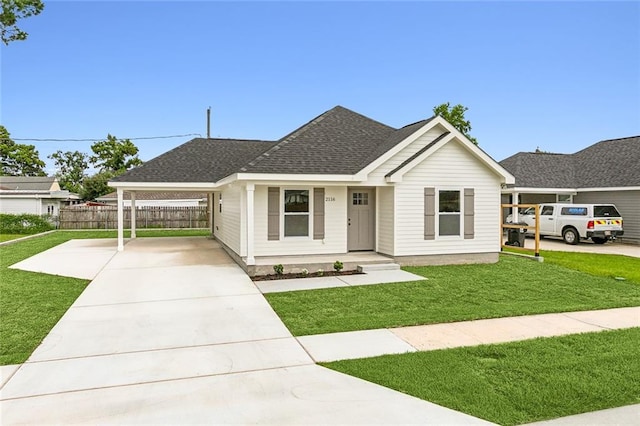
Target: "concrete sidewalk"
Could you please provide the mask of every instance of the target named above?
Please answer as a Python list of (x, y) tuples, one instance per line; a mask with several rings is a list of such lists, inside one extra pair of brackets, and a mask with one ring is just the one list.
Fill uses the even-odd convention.
[(386, 329), (368, 330), (305, 336), (297, 337), (299, 341), (316, 363), (419, 351), (423, 351), (508, 342), (544, 337), (636, 327), (640, 327), (640, 306), (614, 309), (547, 314), (489, 319)]
[(149, 238), (129, 241), (124, 252), (117, 253), (109, 240), (82, 241), (59, 246), (22, 263), (21, 267), (44, 272), (69, 273), (85, 277), (98, 274), (24, 365), (3, 367), (0, 371), (4, 385), (0, 391), (0, 409), (3, 425), (24, 424), (293, 424), (489, 424), (482, 420), (349, 376), (317, 366), (282, 323), (253, 283), (215, 242), (202, 238)]

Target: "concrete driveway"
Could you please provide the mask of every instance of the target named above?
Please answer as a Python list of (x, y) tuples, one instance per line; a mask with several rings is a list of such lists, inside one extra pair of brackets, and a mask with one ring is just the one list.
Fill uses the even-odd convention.
[(83, 241), (81, 251), (66, 246), (52, 249), (31, 260), (31, 266), (46, 272), (48, 261), (60, 273), (59, 264), (83, 264), (83, 274), (99, 271), (95, 278), (27, 361), (8, 380), (0, 392), (0, 409), (3, 425), (18, 424), (312, 424), (482, 424), (486, 422), (380, 386), (317, 366), (284, 326), (252, 282), (215, 242), (202, 238), (150, 238), (130, 241), (123, 252), (115, 253), (115, 242), (109, 249), (105, 240)]
[[(576, 245), (571, 245), (564, 243), (563, 239), (545, 238), (540, 240), (540, 246), (541, 250), (563, 251), (572, 252), (598, 253), (607, 254), (616, 254), (634, 257), (640, 257), (640, 245), (625, 244), (618, 242), (610, 242), (603, 244), (595, 244), (590, 241), (582, 241)], [(527, 238), (524, 246), (534, 248), (534, 240)]]

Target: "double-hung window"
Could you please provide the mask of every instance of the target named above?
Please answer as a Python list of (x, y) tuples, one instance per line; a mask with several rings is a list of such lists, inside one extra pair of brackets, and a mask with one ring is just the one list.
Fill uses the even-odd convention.
[(284, 190), (284, 237), (309, 236), (310, 209), (309, 202), (309, 190)]
[(459, 236), (461, 227), (461, 202), (460, 191), (456, 190), (438, 190), (439, 220), (439, 236)]

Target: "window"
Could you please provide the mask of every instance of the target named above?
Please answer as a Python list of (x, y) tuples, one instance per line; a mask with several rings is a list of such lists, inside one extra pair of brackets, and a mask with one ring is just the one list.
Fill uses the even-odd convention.
[(568, 194), (557, 194), (557, 202), (560, 203), (571, 203), (572, 199), (572, 195)]
[(365, 192), (366, 193), (353, 193), (352, 198), (352, 205), (368, 205), (368, 196), (369, 194)]
[(460, 214), (461, 208), (460, 195), (460, 191), (454, 191), (447, 190), (443, 191), (439, 191), (439, 236), (456, 236), (460, 235), (460, 225), (461, 221)]
[(613, 205), (595, 205), (594, 208), (594, 217), (618, 217), (622, 216), (620, 214)]
[(554, 207), (552, 206), (543, 206), (541, 213), (541, 215), (553, 215)]
[(222, 213), (222, 193), (220, 193), (219, 196), (219, 213)]
[(309, 236), (309, 190), (284, 190), (284, 237), (305, 236)]
[(587, 214), (587, 208), (585, 207), (565, 207), (561, 208), (561, 215), (569, 215), (586, 216)]

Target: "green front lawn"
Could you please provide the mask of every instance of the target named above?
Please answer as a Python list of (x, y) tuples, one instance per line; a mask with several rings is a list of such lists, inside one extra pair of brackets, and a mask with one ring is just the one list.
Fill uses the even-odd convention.
[(546, 262), (585, 272), (593, 275), (607, 277), (621, 277), (634, 282), (640, 285), (640, 259), (628, 256), (620, 255), (571, 252), (545, 251), (540, 253)]
[(640, 328), (548, 338), (502, 344), (385, 356), (322, 364), (328, 367), (471, 415), (504, 425), (514, 425), (614, 407), (640, 403), (640, 359), (638, 347)]
[[(14, 364), (24, 362), (84, 289), (89, 281), (85, 280), (17, 270), (7, 268), (11, 265), (71, 239), (102, 238), (116, 238), (116, 231), (57, 231), (43, 236), (0, 247), (0, 365)], [(207, 231), (197, 230), (171, 231), (155, 230), (142, 230), (137, 232), (139, 237), (162, 236), (197, 236), (208, 235)]]
[[(630, 281), (619, 281), (566, 268), (549, 262), (542, 263), (503, 254), (497, 264), (414, 267), (404, 268), (408, 271), (429, 278), (423, 281), (266, 294), (266, 298), (294, 335), (303, 335), (426, 324), (544, 313), (600, 309), (640, 305), (640, 286)], [(640, 268), (640, 259), (636, 259), (637, 265)]]
[(1, 234), (0, 232), (0, 242), (4, 242), (20, 238), (25, 237), (25, 235), (17, 234)]

